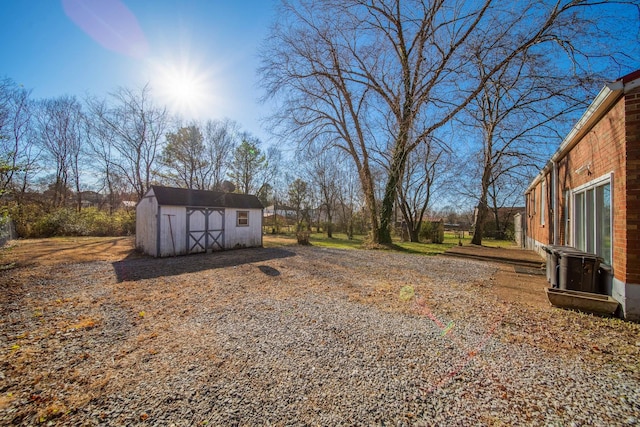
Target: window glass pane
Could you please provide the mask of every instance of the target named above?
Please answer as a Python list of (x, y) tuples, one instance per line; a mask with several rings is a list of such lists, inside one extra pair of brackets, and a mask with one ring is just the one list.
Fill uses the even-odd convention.
[(589, 189), (586, 193), (585, 211), (586, 213), (585, 225), (586, 231), (586, 251), (590, 253), (595, 253), (595, 210), (594, 189)]
[(248, 212), (244, 211), (238, 211), (237, 214), (237, 225), (240, 226), (244, 226), (248, 225)]
[(565, 190), (564, 220), (565, 218), (565, 233), (564, 244), (568, 244), (571, 240), (571, 217), (570, 196), (570, 192)]
[(541, 187), (540, 208), (540, 221), (541, 225), (545, 225), (545, 212), (546, 208), (545, 204), (546, 198), (546, 184), (547, 183), (543, 182)]
[(575, 241), (574, 243), (575, 247), (581, 250), (586, 250), (585, 239), (585, 222), (584, 213), (585, 193), (579, 193), (575, 195), (575, 201), (574, 205), (575, 213), (574, 217), (575, 231)]

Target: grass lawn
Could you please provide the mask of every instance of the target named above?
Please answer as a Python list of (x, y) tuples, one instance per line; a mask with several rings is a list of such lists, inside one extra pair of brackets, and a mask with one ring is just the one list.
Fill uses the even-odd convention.
[[(402, 242), (398, 239), (394, 239), (394, 246), (396, 250), (409, 253), (428, 255), (437, 255), (443, 253), (452, 247), (458, 245), (460, 240), (464, 246), (471, 244), (471, 237), (469, 236), (459, 239), (452, 233), (445, 233), (444, 243), (440, 244), (407, 242)], [(346, 234), (342, 233), (334, 233), (331, 239), (327, 238), (326, 234), (318, 233), (313, 233), (310, 237), (310, 242), (313, 246), (342, 249), (362, 249), (367, 236), (358, 235), (349, 240)], [(264, 246), (268, 247), (292, 245), (297, 243), (295, 235), (289, 234), (271, 235), (267, 234), (264, 238)], [(483, 239), (483, 246), (492, 247), (510, 247), (516, 245), (511, 241), (506, 241), (490, 239)]]

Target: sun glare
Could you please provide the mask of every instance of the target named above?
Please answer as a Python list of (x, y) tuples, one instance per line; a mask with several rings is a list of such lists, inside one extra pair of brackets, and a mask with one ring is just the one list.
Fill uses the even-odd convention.
[(161, 62), (156, 65), (152, 82), (152, 86), (160, 101), (168, 107), (172, 111), (188, 118), (196, 118), (202, 114), (202, 110), (206, 108), (211, 102), (211, 85), (207, 73), (199, 70), (197, 66), (187, 63), (176, 64), (172, 63)]

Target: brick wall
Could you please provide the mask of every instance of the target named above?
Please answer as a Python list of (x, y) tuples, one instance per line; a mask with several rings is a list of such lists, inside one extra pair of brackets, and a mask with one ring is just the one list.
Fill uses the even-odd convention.
[[(640, 284), (640, 88), (636, 88), (625, 95), (626, 151), (626, 166), (627, 170), (626, 179), (626, 211), (626, 244), (627, 256), (626, 275), (628, 283)], [(618, 207), (622, 209), (623, 205)]]
[(613, 265), (615, 277), (622, 281), (627, 281), (627, 268), (628, 264), (627, 255), (627, 197), (626, 193), (627, 179), (625, 170), (626, 166), (625, 127), (625, 101), (622, 97), (589, 132), (578, 143), (567, 155), (558, 162), (558, 206), (561, 217), (559, 223), (559, 242), (564, 245), (569, 243), (565, 232), (564, 195), (566, 190), (571, 190), (613, 172), (613, 177), (611, 185), (613, 206)]
[[(527, 236), (534, 239), (538, 242), (544, 245), (553, 243), (553, 223), (551, 193), (552, 193), (552, 182), (551, 173), (548, 173), (532, 190), (528, 197), (526, 217), (527, 221)], [(541, 225), (541, 203), (540, 201), (543, 196), (545, 199), (545, 215), (544, 213), (545, 223)], [(543, 194), (543, 181), (545, 190)]]

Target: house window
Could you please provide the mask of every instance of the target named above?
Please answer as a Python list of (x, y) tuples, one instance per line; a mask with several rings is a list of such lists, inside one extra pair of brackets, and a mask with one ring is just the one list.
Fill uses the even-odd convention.
[(573, 216), (574, 220), (573, 229), (573, 242), (575, 247), (586, 252), (594, 253), (603, 258), (605, 264), (611, 265), (612, 259), (612, 226), (611, 203), (611, 185), (610, 176), (604, 179), (597, 180), (578, 189), (573, 191)]
[(528, 208), (529, 206), (529, 211), (528, 213), (530, 217), (534, 216), (536, 212), (535, 208), (536, 200), (535, 193), (536, 195), (535, 187), (529, 194), (529, 201)]
[(544, 226), (545, 224), (546, 196), (546, 182), (543, 181), (541, 186), (540, 207), (540, 224)]
[(249, 212), (247, 211), (237, 211), (237, 226), (249, 226)]

